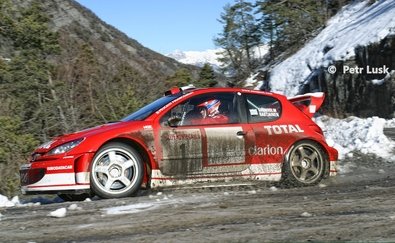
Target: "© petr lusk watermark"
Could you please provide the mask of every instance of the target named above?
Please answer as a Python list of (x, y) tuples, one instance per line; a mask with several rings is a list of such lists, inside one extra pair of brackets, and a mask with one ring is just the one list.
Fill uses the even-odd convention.
[[(385, 65), (378, 67), (374, 67), (367, 65), (366, 67), (352, 66), (343, 65), (342, 68), (342, 73), (345, 74), (389, 74), (390, 72), (389, 67), (388, 67)], [(327, 69), (328, 73), (333, 74), (334, 74), (338, 71), (335, 65), (330, 65)]]

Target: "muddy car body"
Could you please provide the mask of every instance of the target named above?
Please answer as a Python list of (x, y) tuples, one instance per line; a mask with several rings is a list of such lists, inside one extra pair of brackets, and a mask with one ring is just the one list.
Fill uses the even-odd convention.
[[(36, 149), (32, 154), (30, 162), (20, 167), (22, 192), (27, 194), (40, 193), (56, 193), (67, 199), (77, 199), (83, 197), (81, 193), (92, 193), (105, 198), (114, 198), (134, 195), (139, 189), (181, 185), (202, 182), (241, 180), (258, 180), (281, 181), (299, 186), (318, 184), (322, 178), (336, 174), (337, 151), (326, 143), (322, 131), (311, 118), (321, 105), (324, 99), (323, 93), (308, 94), (288, 99), (282, 95), (268, 92), (234, 88), (186, 89), (173, 88), (161, 98), (126, 117), (121, 121), (58, 137)], [(215, 100), (220, 102), (216, 115), (226, 116), (226, 120), (212, 118), (213, 124), (208, 120), (199, 122), (199, 113), (196, 108), (207, 100)]]

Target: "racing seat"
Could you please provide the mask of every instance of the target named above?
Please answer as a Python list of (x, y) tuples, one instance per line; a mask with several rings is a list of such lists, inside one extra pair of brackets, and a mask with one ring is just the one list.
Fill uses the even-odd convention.
[(237, 113), (234, 108), (234, 105), (230, 102), (223, 102), (219, 108), (220, 114), (227, 116), (229, 120), (229, 123), (238, 123), (239, 121), (237, 114)]

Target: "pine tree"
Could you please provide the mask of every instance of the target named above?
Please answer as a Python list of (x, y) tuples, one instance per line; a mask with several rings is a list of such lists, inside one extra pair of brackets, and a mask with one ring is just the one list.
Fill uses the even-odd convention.
[(196, 86), (199, 87), (213, 87), (217, 84), (216, 77), (215, 73), (211, 65), (207, 63), (205, 63), (200, 72), (198, 80), (196, 82)]
[(174, 74), (166, 79), (166, 86), (169, 88), (176, 86), (179, 87), (186, 86), (193, 83), (192, 75), (189, 70), (185, 68), (180, 68), (182, 69), (177, 70)]
[[(0, 100), (8, 99), (12, 99), (13, 113), (26, 122), (25, 132), (30, 133), (36, 133), (40, 131), (41, 139), (45, 140), (49, 139), (49, 132), (46, 128), (51, 127), (58, 123), (54, 115), (56, 111), (56, 106), (51, 105), (52, 99), (51, 90), (49, 84), (49, 80), (53, 67), (48, 60), (59, 52), (59, 46), (57, 42), (57, 34), (48, 29), (48, 18), (38, 4), (35, 1), (32, 5), (23, 10), (19, 15), (14, 15), (13, 20), (6, 28), (13, 41), (13, 48), (18, 51), (11, 56), (11, 61), (3, 64), (4, 71), (0, 85)], [(8, 12), (1, 11), (4, 14)]]
[(312, 37), (313, 31), (324, 25), (326, 18), (326, 1), (304, 0), (284, 0), (280, 2), (273, 0), (257, 1), (257, 11), (261, 16), (259, 19), (263, 38), (270, 47), (271, 60), (275, 58), (275, 56), (287, 50), (295, 50), (302, 44)]
[(252, 3), (241, 0), (237, 0), (234, 5), (226, 5), (219, 21), (219, 22), (223, 24), (223, 30), (218, 37), (214, 39), (215, 44), (223, 49), (221, 53), (223, 57), (219, 60), (223, 63), (223, 72), (229, 76), (233, 77), (236, 84), (248, 76), (258, 65), (255, 55), (254, 50), (261, 45), (261, 35), (259, 26), (257, 24), (254, 14), (254, 6)]

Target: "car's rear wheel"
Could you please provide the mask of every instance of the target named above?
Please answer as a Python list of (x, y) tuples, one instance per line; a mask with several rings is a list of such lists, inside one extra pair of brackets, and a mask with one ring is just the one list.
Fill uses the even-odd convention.
[(123, 143), (113, 142), (102, 147), (96, 154), (91, 164), (90, 182), (93, 193), (102, 198), (118, 198), (131, 196), (139, 190), (143, 179), (143, 162), (139, 153), (133, 148)]
[(311, 141), (303, 141), (295, 144), (290, 150), (286, 157), (286, 160), (283, 166), (283, 181), (286, 185), (299, 186), (304, 186), (315, 185), (319, 183), (322, 179), (325, 171), (326, 155), (322, 148), (316, 143)]

